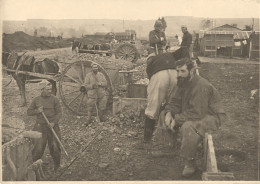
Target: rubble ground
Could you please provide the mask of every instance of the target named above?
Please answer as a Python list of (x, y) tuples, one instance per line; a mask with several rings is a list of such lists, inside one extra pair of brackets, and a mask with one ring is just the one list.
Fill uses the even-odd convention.
[[(165, 135), (163, 130), (158, 129), (154, 138), (154, 150), (162, 150), (171, 151), (175, 156), (155, 157), (150, 154), (144, 149), (137, 149), (135, 145), (143, 139), (143, 128), (144, 124), (142, 115), (134, 109), (124, 109), (121, 114), (113, 116), (111, 110), (107, 112), (107, 121), (99, 123), (95, 121), (88, 127), (84, 126), (87, 117), (79, 116), (74, 115), (63, 106), (63, 117), (60, 125), (62, 137), (61, 140), (70, 156), (68, 159), (62, 151), (62, 165), (67, 166), (78, 153), (79, 155), (78, 159), (65, 171), (66, 167), (61, 169), (60, 172), (66, 171), (59, 177), (55, 177), (53, 173), (53, 163), (47, 148), (42, 159), (44, 162), (43, 168), (48, 180), (71, 181), (81, 181), (85, 180), (92, 181), (159, 180), (188, 180), (180, 176), (183, 168), (183, 161), (179, 154), (179, 142), (174, 148), (170, 146), (170, 140)], [(200, 69), (200, 75), (209, 80), (219, 91), (222, 97), (224, 106), (229, 118), (228, 122), (224, 123), (219, 131), (212, 133), (216, 154), (218, 150), (235, 150), (245, 153), (243, 159), (235, 159), (236, 155), (229, 152), (229, 155), (216, 155), (220, 170), (224, 171), (233, 172), (236, 180), (258, 180), (258, 151), (257, 147), (259, 126), (259, 109), (254, 100), (250, 100), (250, 91), (259, 88), (259, 64), (239, 64), (220, 62), (222, 63), (208, 63), (205, 58)], [(4, 71), (3, 76), (2, 105), (3, 103), (2, 118), (3, 122), (11, 117), (22, 119), (25, 124), (25, 130), (31, 130), (35, 122), (35, 117), (30, 117), (26, 115), (27, 107), (19, 108), (16, 102), (20, 100), (18, 88), (14, 80), (7, 86), (9, 79)], [(29, 103), (36, 96), (40, 94), (37, 88), (37, 84), (27, 84), (26, 89), (27, 99)], [(138, 60), (135, 66), (129, 63), (132, 69), (136, 67), (142, 68), (139, 79), (145, 78), (145, 60)], [(198, 159), (199, 170), (190, 180), (201, 180), (202, 168), (202, 159)], [(198, 158), (202, 158), (202, 153), (200, 149)], [(95, 135), (97, 137), (91, 142), (90, 142)], [(80, 152), (85, 148), (84, 152)]]

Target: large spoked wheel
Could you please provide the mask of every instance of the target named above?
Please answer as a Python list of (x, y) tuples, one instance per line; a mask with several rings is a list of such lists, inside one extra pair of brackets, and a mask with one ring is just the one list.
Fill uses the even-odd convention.
[(127, 43), (121, 45), (116, 49), (115, 54), (115, 56), (116, 58), (128, 61), (133, 62), (133, 63), (137, 61), (138, 57), (138, 51), (135, 47), (134, 45)]
[(99, 72), (100, 72), (104, 75), (106, 80), (107, 80), (107, 86), (105, 89), (107, 96), (108, 94), (107, 108), (112, 101), (112, 89), (113, 91), (112, 83), (108, 75), (103, 67), (97, 63), (90, 61), (86, 60), (88, 61), (77, 61), (68, 65), (62, 73), (59, 82), (59, 90), (61, 99), (64, 105), (70, 110), (74, 113), (81, 116), (87, 116), (87, 103), (86, 103), (88, 98), (87, 94), (87, 90), (85, 86), (85, 77), (87, 73), (91, 72), (91, 64), (93, 63), (97, 64), (99, 68)]

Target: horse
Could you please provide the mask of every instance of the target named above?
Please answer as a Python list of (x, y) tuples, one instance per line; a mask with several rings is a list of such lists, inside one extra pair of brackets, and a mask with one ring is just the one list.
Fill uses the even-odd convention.
[[(12, 76), (15, 80), (19, 89), (21, 100), (20, 105), (21, 107), (26, 106), (27, 102), (26, 103), (25, 86), (25, 82), (29, 82), (33, 83), (40, 82), (40, 79), (40, 78), (35, 77), (22, 74), (19, 74), (18, 71), (24, 71), (37, 73), (46, 74), (58, 74), (59, 70), (59, 67), (57, 63), (53, 60), (46, 58), (42, 60), (36, 61), (35, 57), (33, 56), (27, 56), (24, 54), (20, 56), (18, 56), (18, 54), (14, 52), (11, 53), (7, 52), (3, 52), (2, 55), (2, 65), (6, 67), (7, 69), (16, 70), (16, 72), (13, 72), (7, 71), (8, 74)], [(48, 80), (52, 85), (52, 91), (53, 95), (56, 95), (57, 91), (56, 81), (52, 80)], [(39, 80), (33, 80), (35, 79), (39, 79)]]
[(77, 55), (79, 48), (80, 50), (81, 44), (79, 41), (75, 40), (73, 40), (72, 47), (72, 52), (75, 52)]

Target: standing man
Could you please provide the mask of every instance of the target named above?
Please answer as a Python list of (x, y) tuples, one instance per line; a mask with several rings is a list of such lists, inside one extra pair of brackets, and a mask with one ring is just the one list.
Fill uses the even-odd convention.
[(177, 72), (177, 90), (169, 102), (166, 106), (165, 111), (160, 114), (165, 117), (164, 121), (166, 125), (172, 130), (176, 130), (180, 129), (182, 141), (181, 142), (181, 156), (184, 157), (185, 162), (185, 166), (182, 175), (185, 177), (190, 177), (195, 173), (196, 169), (196, 161), (195, 159), (198, 145), (208, 130), (215, 130), (220, 127), (221, 123), (225, 120), (226, 116), (221, 103), (219, 94), (215, 87), (214, 87), (205, 79), (195, 74), (195, 68), (193, 64), (189, 58), (185, 58), (176, 62)]
[(40, 139), (34, 140), (34, 147), (32, 151), (33, 161), (40, 159), (43, 155), (46, 147), (47, 141), (50, 153), (54, 162), (54, 169), (55, 173), (60, 166), (61, 155), (61, 151), (60, 146), (57, 140), (54, 136), (43, 115), (42, 116), (42, 112), (44, 112), (50, 123), (52, 128), (53, 128), (60, 140), (61, 139), (61, 135), (59, 126), (59, 122), (62, 116), (62, 112), (59, 100), (56, 96), (52, 95), (52, 86), (47, 80), (43, 80), (40, 84), (41, 90), (41, 95), (34, 98), (32, 102), (27, 111), (27, 116), (36, 116), (36, 123), (34, 126), (33, 131), (37, 131), (42, 133), (42, 138)]
[(107, 99), (107, 94), (105, 88), (107, 86), (107, 82), (104, 75), (100, 72), (98, 70), (98, 65), (96, 64), (92, 64), (91, 67), (92, 67), (92, 71), (86, 75), (85, 80), (86, 78), (85, 85), (86, 89), (88, 90), (87, 93), (88, 97), (87, 101), (88, 115), (88, 119), (86, 123), (86, 126), (91, 123), (91, 119), (92, 113), (93, 110), (97, 111), (98, 108), (98, 114), (101, 122), (105, 121), (104, 116), (104, 110), (106, 109)]
[(175, 53), (176, 55), (180, 55), (181, 58), (185, 58), (186, 57), (191, 58), (191, 54), (190, 49), (192, 42), (192, 35), (188, 32), (187, 27), (188, 26), (183, 25), (181, 28), (181, 29), (183, 33), (182, 41), (180, 47)]
[(176, 60), (173, 53), (167, 52), (156, 56), (152, 56), (147, 59), (147, 66), (146, 70), (149, 82), (147, 89), (147, 105), (145, 111), (144, 134), (144, 138), (141, 143), (138, 143), (137, 148), (149, 148), (152, 144), (152, 140), (153, 134), (155, 130), (157, 121), (161, 110), (164, 105), (169, 98), (171, 94), (175, 92), (177, 85), (177, 75), (176, 68), (175, 64)]
[(148, 54), (154, 53), (156, 55), (163, 53), (164, 48), (166, 45), (166, 37), (164, 31), (164, 27), (162, 21), (158, 20), (157, 20), (154, 25), (154, 30), (150, 31), (149, 36), (149, 40), (151, 48), (150, 49)]

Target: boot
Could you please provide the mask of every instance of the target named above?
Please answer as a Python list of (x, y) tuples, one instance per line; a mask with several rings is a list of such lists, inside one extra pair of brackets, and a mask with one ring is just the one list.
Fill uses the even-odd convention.
[(185, 177), (190, 177), (196, 172), (197, 166), (196, 168), (196, 163), (195, 159), (187, 160), (189, 159), (185, 160), (185, 164), (184, 169), (182, 173), (182, 176)]
[(85, 122), (85, 126), (88, 126), (91, 122), (91, 118), (92, 114), (91, 111), (88, 111), (88, 118), (86, 124)]
[(139, 149), (150, 149), (152, 145), (151, 146), (151, 141), (155, 128), (155, 126), (156, 120), (150, 119), (147, 117), (146, 116), (144, 127), (144, 139), (140, 142), (136, 144), (136, 148)]
[(147, 143), (151, 141), (155, 128), (156, 120), (148, 118), (149, 117), (146, 117), (144, 127), (144, 142), (146, 142)]

